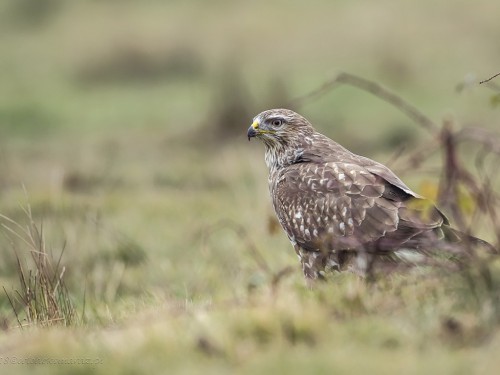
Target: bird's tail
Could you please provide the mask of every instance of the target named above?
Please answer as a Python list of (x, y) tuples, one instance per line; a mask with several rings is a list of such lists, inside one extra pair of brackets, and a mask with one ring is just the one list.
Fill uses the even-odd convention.
[(475, 253), (479, 250), (489, 255), (500, 255), (500, 251), (491, 244), (484, 240), (448, 226), (442, 226), (441, 229), (444, 235), (444, 239), (451, 245), (456, 245), (465, 250), (469, 252)]

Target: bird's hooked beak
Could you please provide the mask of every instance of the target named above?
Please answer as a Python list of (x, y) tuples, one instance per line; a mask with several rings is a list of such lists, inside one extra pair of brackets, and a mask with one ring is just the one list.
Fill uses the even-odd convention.
[(250, 127), (249, 126), (247, 133), (248, 138), (249, 142), (252, 137), (256, 137), (258, 133), (259, 125), (258, 121), (254, 121)]

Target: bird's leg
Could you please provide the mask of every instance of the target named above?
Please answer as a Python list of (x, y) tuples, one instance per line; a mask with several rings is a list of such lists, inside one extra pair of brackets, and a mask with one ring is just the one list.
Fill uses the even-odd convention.
[(336, 251), (340, 269), (341, 271), (346, 270), (364, 278), (368, 277), (369, 273), (371, 273), (373, 269), (374, 256), (369, 252), (365, 250), (367, 249), (357, 250), (358, 251), (350, 250), (344, 250)]
[(307, 255), (304, 255), (301, 260), (303, 272), (305, 277), (311, 279), (318, 279), (323, 277), (320, 273), (323, 269), (323, 257), (321, 253), (317, 252), (307, 252)]
[(308, 251), (296, 246), (295, 249), (301, 263), (304, 276), (307, 280), (313, 280), (324, 279), (324, 277), (321, 273), (321, 271), (324, 271), (324, 254), (318, 251)]
[(326, 281), (326, 274), (333, 271), (340, 271), (340, 265), (337, 252), (328, 251), (308, 251), (296, 246), (295, 249), (301, 262), (303, 273), (307, 284), (311, 287), (317, 280)]
[(370, 283), (375, 281), (375, 267), (376, 257), (374, 252), (367, 248), (365, 248), (357, 252), (356, 262), (356, 268), (357, 273), (365, 277), (366, 281)]

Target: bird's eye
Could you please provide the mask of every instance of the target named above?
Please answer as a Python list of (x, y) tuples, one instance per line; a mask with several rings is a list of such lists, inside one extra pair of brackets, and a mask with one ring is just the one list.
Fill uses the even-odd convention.
[(278, 127), (282, 125), (283, 124), (283, 120), (279, 119), (274, 119), (274, 121), (273, 119), (271, 123), (274, 127)]

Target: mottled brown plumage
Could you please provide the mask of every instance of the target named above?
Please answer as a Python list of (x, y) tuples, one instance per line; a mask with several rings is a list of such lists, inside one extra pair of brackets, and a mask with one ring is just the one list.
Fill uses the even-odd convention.
[(387, 167), (370, 159), (354, 154), (327, 137), (315, 131), (306, 119), (293, 111), (285, 109), (275, 109), (262, 112), (256, 116), (248, 131), (248, 138), (257, 137), (265, 143), (265, 160), (269, 170), (269, 187), (273, 205), (277, 217), (301, 261), (305, 277), (315, 279), (322, 276), (324, 271), (349, 269), (364, 275), (375, 264), (417, 263), (424, 260), (430, 247), (440, 246), (444, 237), (457, 242), (460, 238), (459, 232), (452, 230), (445, 216), (429, 201), (414, 192), (407, 186)]

